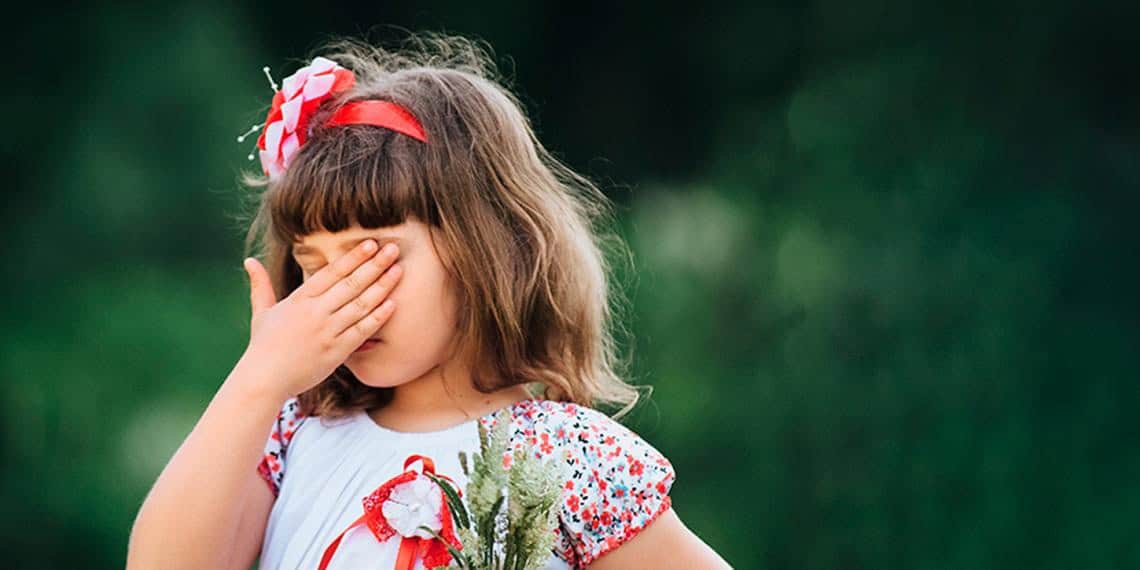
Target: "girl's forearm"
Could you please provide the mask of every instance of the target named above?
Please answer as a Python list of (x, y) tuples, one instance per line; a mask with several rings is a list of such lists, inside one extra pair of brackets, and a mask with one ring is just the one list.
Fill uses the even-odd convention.
[(260, 367), (242, 358), (225, 380), (189, 434), (160, 474), (141, 507), (131, 530), (127, 562), (127, 569), (219, 568), (224, 566), (244, 504), (242, 494), (259, 461), (272, 425), (287, 396), (271, 389), (272, 379), (259, 378)]

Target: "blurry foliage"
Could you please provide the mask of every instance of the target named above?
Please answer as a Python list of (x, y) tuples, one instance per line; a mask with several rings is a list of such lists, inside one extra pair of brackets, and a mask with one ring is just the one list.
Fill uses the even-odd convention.
[(268, 63), (280, 79), (327, 33), (354, 34), (381, 23), (477, 34), (495, 46), (548, 147), (604, 184), (621, 208), (623, 230), (636, 250), (634, 377), (656, 391), (628, 422), (670, 457), (678, 471), (673, 501), (687, 524), (739, 568), (1120, 568), (1140, 565), (1135, 535), (1140, 514), (1136, 347), (1138, 335), (1136, 207), (1140, 77), (1132, 5), (1022, 2), (987, 5), (825, 0), (809, 3), (735, 3), (693, 11), (691, 5), (505, 2), (490, 6), (450, 1), (424, 6), (265, 4), (86, 5), (65, 10), (32, 5), (15, 39), (30, 53), (8, 62), (20, 81), (4, 94), (15, 134), (1, 143), (11, 175), (4, 217), (7, 231), (0, 436), (6, 568), (122, 567), (131, 520), (150, 485), (245, 346), (247, 311), (236, 176), (249, 149), (232, 138), (262, 117), (270, 95), (259, 69)]

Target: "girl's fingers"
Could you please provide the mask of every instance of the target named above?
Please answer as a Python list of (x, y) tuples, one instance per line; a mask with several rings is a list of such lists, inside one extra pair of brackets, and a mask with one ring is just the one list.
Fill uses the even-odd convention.
[(242, 261), (248, 276), (250, 288), (251, 310), (251, 316), (256, 317), (259, 313), (272, 307), (277, 301), (270, 277), (262, 264), (255, 258), (250, 257)]
[(395, 309), (395, 301), (387, 298), (384, 302), (347, 328), (337, 339), (343, 340), (354, 347), (358, 346), (371, 337), (389, 320)]
[(394, 264), (377, 280), (369, 286), (359, 295), (352, 299), (333, 314), (331, 318), (334, 328), (342, 334), (348, 329), (352, 327), (375, 310), (389, 295), (402, 275), (403, 269), (401, 265)]
[(377, 242), (371, 238), (363, 241), (346, 254), (342, 256), (319, 271), (296, 289), (309, 297), (317, 297), (323, 294), (353, 272), (356, 268), (374, 255), (378, 248)]
[[(380, 253), (359, 266), (349, 275), (335, 284), (322, 296), (321, 303), (329, 313), (334, 313), (343, 307), (355, 302), (359, 303), (359, 296), (381, 276), (390, 264), (394, 262), (398, 254), (398, 247), (394, 244), (387, 244)], [(373, 307), (369, 306), (369, 310)]]

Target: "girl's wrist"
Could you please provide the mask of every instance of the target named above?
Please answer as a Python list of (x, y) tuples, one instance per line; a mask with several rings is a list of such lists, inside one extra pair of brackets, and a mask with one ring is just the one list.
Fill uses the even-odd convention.
[(287, 393), (288, 383), (272, 372), (270, 368), (246, 351), (238, 361), (224, 383), (243, 396), (255, 400), (271, 400), (282, 405), (292, 394)]

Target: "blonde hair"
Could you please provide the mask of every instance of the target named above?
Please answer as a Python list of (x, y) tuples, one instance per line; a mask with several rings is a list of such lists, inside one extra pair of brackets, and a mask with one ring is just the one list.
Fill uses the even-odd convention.
[[(638, 389), (620, 377), (630, 361), (619, 358), (616, 333), (626, 333), (615, 313), (627, 307), (621, 290), (612, 285), (618, 269), (606, 259), (633, 263), (625, 241), (607, 229), (615, 223), (610, 202), (593, 183), (553, 157), (537, 139), (515, 96), (499, 80), (488, 45), (464, 37), (422, 32), (410, 36), (399, 48), (390, 50), (351, 38), (333, 39), (316, 52), (355, 72), (354, 89), (322, 103), (309, 123), (315, 126), (283, 175), (271, 181), (258, 174), (242, 173), (244, 185), (265, 190), (253, 193), (253, 212), (245, 243), (247, 255), (259, 255), (272, 277), (278, 298), (284, 298), (302, 283), (301, 271), (291, 256), (291, 246), (300, 237), (319, 230), (337, 232), (356, 223), (368, 229), (396, 225), (413, 216), (441, 236), (448, 254), (444, 264), (458, 297), (457, 339), (474, 347), (473, 385), (483, 393), (514, 385), (542, 384), (544, 398), (586, 405), (619, 404), (618, 417), (632, 409), (639, 399)], [(304, 414), (337, 416), (386, 404), (392, 389), (365, 386), (343, 365), (320, 384), (298, 396)], [(429, 136), (429, 145), (384, 128), (367, 125), (323, 127), (325, 119), (345, 102), (363, 99), (388, 100), (403, 106), (419, 119)]]

